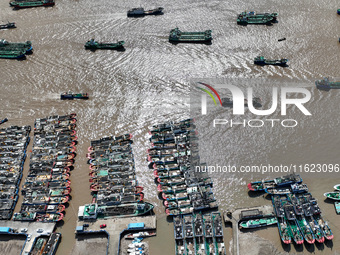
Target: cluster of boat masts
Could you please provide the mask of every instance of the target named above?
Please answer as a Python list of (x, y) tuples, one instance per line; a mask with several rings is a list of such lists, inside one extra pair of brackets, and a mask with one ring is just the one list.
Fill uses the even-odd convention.
[(174, 226), (174, 233), (176, 244), (176, 254), (182, 255), (187, 254), (197, 254), (201, 255), (206, 254), (211, 254), (222, 255), (226, 254), (225, 246), (223, 240), (223, 235), (222, 220), (221, 216), (219, 212), (215, 212), (203, 214), (199, 213), (195, 214), (190, 214), (177, 216), (173, 218)]
[(26, 150), (30, 139), (29, 134), (31, 130), (30, 126), (19, 127), (17, 126), (11, 126), (11, 127), (0, 129), (0, 220), (7, 220), (11, 219), (12, 215), (18, 199), (19, 184), (21, 180), (23, 173), (23, 169), (24, 163), (26, 156)]
[(198, 147), (197, 138), (192, 118), (177, 123), (171, 122), (154, 126), (150, 132), (151, 136), (150, 141), (153, 147), (148, 150), (148, 154), (149, 168), (153, 170), (158, 185), (157, 189), (164, 201), (165, 210), (167, 215), (177, 215), (190, 213), (201, 210), (217, 208), (217, 203), (212, 190), (212, 181), (207, 172), (196, 172), (193, 167), (200, 164), (198, 152)]
[(92, 203), (98, 207), (97, 212), (104, 217), (123, 216), (132, 216), (144, 214), (152, 210), (153, 205), (144, 201), (143, 187), (139, 186), (136, 177), (134, 159), (131, 144), (133, 143), (131, 134), (114, 137), (106, 137), (95, 141), (91, 141), (91, 145), (88, 149), (87, 155), (90, 171), (90, 188), (93, 193), (93, 199)]
[(273, 180), (254, 182), (247, 184), (250, 191), (264, 191), (271, 195), (272, 195), (272, 202), (277, 220), (278, 227), (280, 236), (283, 243), (288, 244), (292, 242), (293, 239), (296, 244), (301, 244), (305, 241), (311, 244), (316, 241), (322, 243), (326, 240), (332, 240), (333, 236), (332, 232), (327, 222), (322, 218), (321, 211), (315, 198), (309, 193), (306, 184), (301, 184), (302, 180), (299, 175), (292, 174), (280, 177)]
[(76, 143), (77, 139), (76, 132), (76, 114), (71, 114), (62, 116), (51, 116), (47, 118), (35, 120), (34, 129), (34, 136), (33, 147), (30, 159), (28, 175), (22, 187), (22, 193), (24, 196), (20, 212), (14, 214), (13, 220), (27, 221), (54, 222), (62, 220), (64, 216), (65, 204), (69, 199), (70, 188), (69, 173), (73, 166), (76, 155)]

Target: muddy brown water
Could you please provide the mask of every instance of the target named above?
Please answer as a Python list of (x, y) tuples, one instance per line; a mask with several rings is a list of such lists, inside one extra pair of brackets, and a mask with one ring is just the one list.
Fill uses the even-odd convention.
[[(169, 120), (180, 120), (189, 117), (189, 78), (207, 77), (272, 78), (278, 80), (288, 78), (303, 81), (311, 92), (313, 100), (310, 106), (313, 116), (308, 118), (298, 115), (301, 125), (294, 130), (270, 129), (266, 128), (255, 131), (239, 128), (202, 132), (202, 160), (209, 164), (228, 163), (239, 166), (264, 163), (273, 164), (338, 163), (339, 133), (339, 91), (322, 92), (315, 89), (314, 80), (327, 76), (339, 76), (340, 47), (338, 41), (340, 33), (340, 17), (335, 13), (339, 3), (335, 0), (265, 1), (188, 1), (124, 1), (57, 0), (53, 8), (35, 8), (14, 11), (10, 8), (7, 2), (0, 3), (2, 21), (17, 22), (17, 29), (1, 31), (0, 37), (12, 42), (32, 41), (34, 53), (22, 61), (0, 59), (0, 118), (8, 118), (9, 122), (3, 125), (33, 125), (34, 119), (57, 114), (77, 113), (78, 146), (75, 167), (71, 174), (72, 198), (66, 211), (64, 222), (57, 229), (63, 236), (57, 255), (70, 254), (75, 243), (74, 233), (78, 207), (91, 201), (88, 178), (89, 169), (85, 157), (90, 141), (104, 136), (130, 133), (134, 135), (134, 150), (138, 180), (144, 188), (145, 200), (155, 204), (155, 212), (159, 217), (158, 236), (150, 240), (150, 254), (174, 254), (173, 225), (167, 221), (162, 203), (157, 197), (157, 192), (152, 171), (148, 170), (146, 159), (146, 150), (150, 145), (148, 131), (150, 126)], [(302, 176), (313, 194), (318, 200), (324, 216), (329, 222), (335, 236), (332, 244), (301, 248), (291, 245), (289, 249), (282, 247), (276, 227), (258, 233), (274, 244), (279, 250), (294, 253), (334, 254), (340, 251), (340, 233), (338, 219), (332, 203), (324, 202), (323, 193), (332, 190), (333, 185), (340, 182), (340, 178), (334, 175), (317, 179), (307, 173)], [(250, 197), (245, 186), (251, 180), (272, 177), (229, 173), (213, 174), (215, 193), (221, 211), (230, 210), (240, 207), (271, 203), (261, 196)], [(169, 30), (177, 26), (183, 30), (190, 31), (213, 30), (213, 45), (187, 44), (171, 45), (168, 41)], [(245, 10), (279, 12), (279, 23), (269, 26), (236, 26), (236, 14)], [(103, 41), (125, 40), (126, 51), (86, 51), (83, 44), (91, 38)], [(126, 18), (126, 10), (138, 6), (149, 8), (160, 6), (164, 7), (165, 15), (140, 18)], [(289, 67), (284, 68), (269, 66), (261, 67), (253, 65), (253, 58), (258, 55), (289, 58)], [(68, 90), (90, 93), (90, 101), (59, 101), (59, 94)], [(230, 231), (226, 230), (228, 248), (230, 239)], [(286, 37), (287, 41), (277, 42), (281, 37)], [(24, 169), (27, 176), (28, 159)]]

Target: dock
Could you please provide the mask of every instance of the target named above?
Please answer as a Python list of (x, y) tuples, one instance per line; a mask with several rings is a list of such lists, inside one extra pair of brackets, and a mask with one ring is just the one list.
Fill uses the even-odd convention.
[(270, 215), (274, 215), (273, 206), (271, 205), (263, 205), (265, 206), (251, 207), (235, 209), (233, 212), (225, 212), (223, 216), (225, 224), (232, 224), (233, 245), (232, 249), (234, 255), (239, 255), (239, 222), (242, 220), (246, 220), (254, 218), (262, 218), (263, 216)]
[(50, 236), (53, 231), (55, 228), (55, 223), (30, 222), (16, 221), (0, 221), (0, 227), (7, 228), (9, 228), (9, 231), (5, 232), (0, 232), (0, 234), (15, 235), (25, 235), (26, 237), (26, 241), (23, 246), (22, 251), (20, 254), (24, 255), (25, 254), (29, 254), (32, 248), (36, 238), (43, 235), (44, 236)]
[[(128, 228), (129, 223), (137, 223), (144, 222), (144, 227), (148, 229), (156, 229), (157, 224), (155, 215), (151, 216), (131, 217), (122, 218), (101, 219), (94, 221), (82, 221), (78, 220), (76, 230), (76, 247), (80, 247), (79, 243), (88, 236), (90, 237), (95, 235), (99, 233), (106, 233), (108, 237), (107, 238), (107, 255), (117, 255), (118, 251), (120, 236), (121, 232)], [(87, 250), (88, 254), (99, 254), (94, 250)], [(101, 224), (106, 224), (106, 228), (100, 228)], [(84, 227), (84, 224), (88, 224), (88, 227)], [(74, 251), (75, 255), (80, 251)], [(80, 236), (82, 240), (79, 239)]]

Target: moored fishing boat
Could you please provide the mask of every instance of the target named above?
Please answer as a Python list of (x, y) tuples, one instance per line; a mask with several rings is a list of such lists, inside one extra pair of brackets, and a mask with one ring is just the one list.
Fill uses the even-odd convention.
[(252, 191), (262, 191), (266, 189), (267, 188), (273, 188), (289, 186), (294, 183), (300, 183), (302, 182), (302, 178), (298, 175), (294, 174), (289, 174), (291, 175), (281, 176), (283, 177), (278, 177), (272, 180), (252, 182), (248, 184), (248, 189)]
[(193, 238), (194, 234), (193, 227), (193, 216), (191, 215), (185, 215), (183, 216), (184, 230), (184, 238)]
[(37, 213), (36, 216), (36, 221), (41, 222), (54, 222), (61, 221), (63, 219), (64, 215), (63, 213), (49, 213), (43, 214)]
[(334, 236), (327, 222), (322, 218), (321, 214), (314, 214), (313, 217), (315, 221), (315, 224), (319, 225), (319, 226), (323, 233), (325, 238), (328, 240), (332, 240), (334, 237)]
[(271, 225), (276, 224), (277, 224), (277, 219), (274, 217), (267, 217), (269, 218), (264, 218), (251, 220), (245, 221), (240, 222), (240, 228), (244, 228), (248, 229), (249, 228), (257, 228)]
[(184, 238), (184, 234), (182, 216), (177, 216), (173, 218), (174, 228), (174, 236), (176, 240), (178, 239), (182, 239)]
[(294, 208), (292, 204), (286, 203), (284, 206), (285, 213), (287, 220), (287, 222), (292, 234), (292, 237), (296, 244), (302, 244), (304, 241), (303, 235), (301, 233), (296, 220), (296, 216), (294, 212)]
[(340, 184), (336, 184), (334, 187), (334, 189), (340, 191)]
[(98, 218), (104, 218), (122, 217), (126, 217), (139, 216), (144, 215), (152, 211), (154, 207), (151, 203), (145, 202), (141, 202), (143, 203), (138, 203), (122, 204), (115, 206), (98, 206)]
[(338, 191), (336, 192), (330, 192), (324, 193), (324, 195), (325, 197), (330, 199), (339, 201), (340, 199), (340, 192)]
[(8, 121), (8, 120), (9, 119), (5, 118), (1, 120), (0, 123), (1, 124), (2, 124)]
[(154, 231), (143, 231), (145, 232), (140, 232), (127, 235), (125, 238), (130, 239), (132, 239), (142, 237), (144, 238), (147, 237), (155, 236), (156, 234), (156, 232)]
[(340, 214), (340, 202), (336, 202), (334, 203), (335, 209), (337, 214)]
[(322, 243), (326, 240), (325, 239), (324, 235), (320, 227), (317, 223), (313, 218), (312, 216), (305, 216), (305, 218), (308, 224), (314, 235), (315, 239), (318, 243)]
[(315, 237), (313, 231), (311, 230), (309, 225), (306, 220), (304, 216), (298, 215), (296, 216), (296, 220), (298, 224), (300, 230), (306, 242), (310, 243), (308, 244), (313, 244), (315, 241)]
[(13, 218), (13, 220), (24, 221), (34, 221), (36, 217), (36, 213), (24, 212), (20, 212), (18, 213), (14, 213)]

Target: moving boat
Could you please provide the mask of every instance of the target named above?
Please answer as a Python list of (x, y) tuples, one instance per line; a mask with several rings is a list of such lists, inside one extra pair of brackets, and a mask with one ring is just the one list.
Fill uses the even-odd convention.
[(276, 65), (283, 66), (283, 67), (287, 66), (288, 59), (280, 59), (276, 60), (276, 59), (273, 60), (267, 59), (262, 56), (258, 56), (254, 58), (254, 64), (263, 66), (266, 65)]
[(16, 28), (16, 26), (14, 22), (9, 22), (6, 24), (0, 24), (0, 29), (3, 29)]
[(69, 92), (62, 93), (61, 96), (61, 100), (66, 99), (87, 99), (89, 98), (88, 93), (73, 93), (69, 91)]
[(26, 54), (32, 52), (33, 49), (32, 44), (30, 41), (26, 41), (25, 43), (11, 43), (7, 41), (4, 39), (0, 39), (0, 51), (10, 51), (8, 52), (15, 51), (24, 51), (25, 53)]
[(326, 77), (321, 80), (319, 80), (315, 81), (316, 87), (321, 90), (324, 90), (329, 91), (331, 89), (340, 89), (340, 81), (330, 81), (330, 78), (328, 77)]
[(0, 58), (7, 59), (18, 59), (25, 58), (25, 51), (21, 50), (1, 50), (1, 47), (0, 50)]
[(237, 20), (237, 24), (241, 25), (256, 24), (263, 24), (270, 25), (275, 22), (277, 21), (277, 19), (278, 13), (256, 13), (255, 11), (247, 12), (245, 11), (238, 15)]
[(206, 43), (211, 43), (212, 39), (211, 30), (206, 30), (203, 32), (182, 32), (179, 28), (175, 28), (170, 31), (169, 40), (169, 42), (175, 43), (184, 42)]
[(98, 42), (93, 39), (91, 39), (85, 43), (85, 49), (95, 50), (98, 49), (113, 49), (111, 50), (118, 49), (122, 49), (125, 47), (123, 46), (125, 42), (123, 41), (119, 41), (116, 43), (112, 43)]
[(162, 7), (160, 7), (153, 9), (145, 11), (144, 8), (138, 7), (140, 8), (134, 8), (128, 11), (127, 14), (128, 17), (138, 17), (148, 15), (162, 15), (163, 13), (164, 8)]
[(42, 7), (42, 6), (46, 7), (50, 6), (54, 6), (55, 4), (54, 0), (42, 0), (40, 1), (14, 1), (10, 2), (10, 6), (11, 6), (18, 9), (25, 8), (38, 7)]
[(338, 191), (336, 192), (330, 192), (324, 193), (324, 196), (327, 198), (334, 200), (340, 201), (340, 192)]

